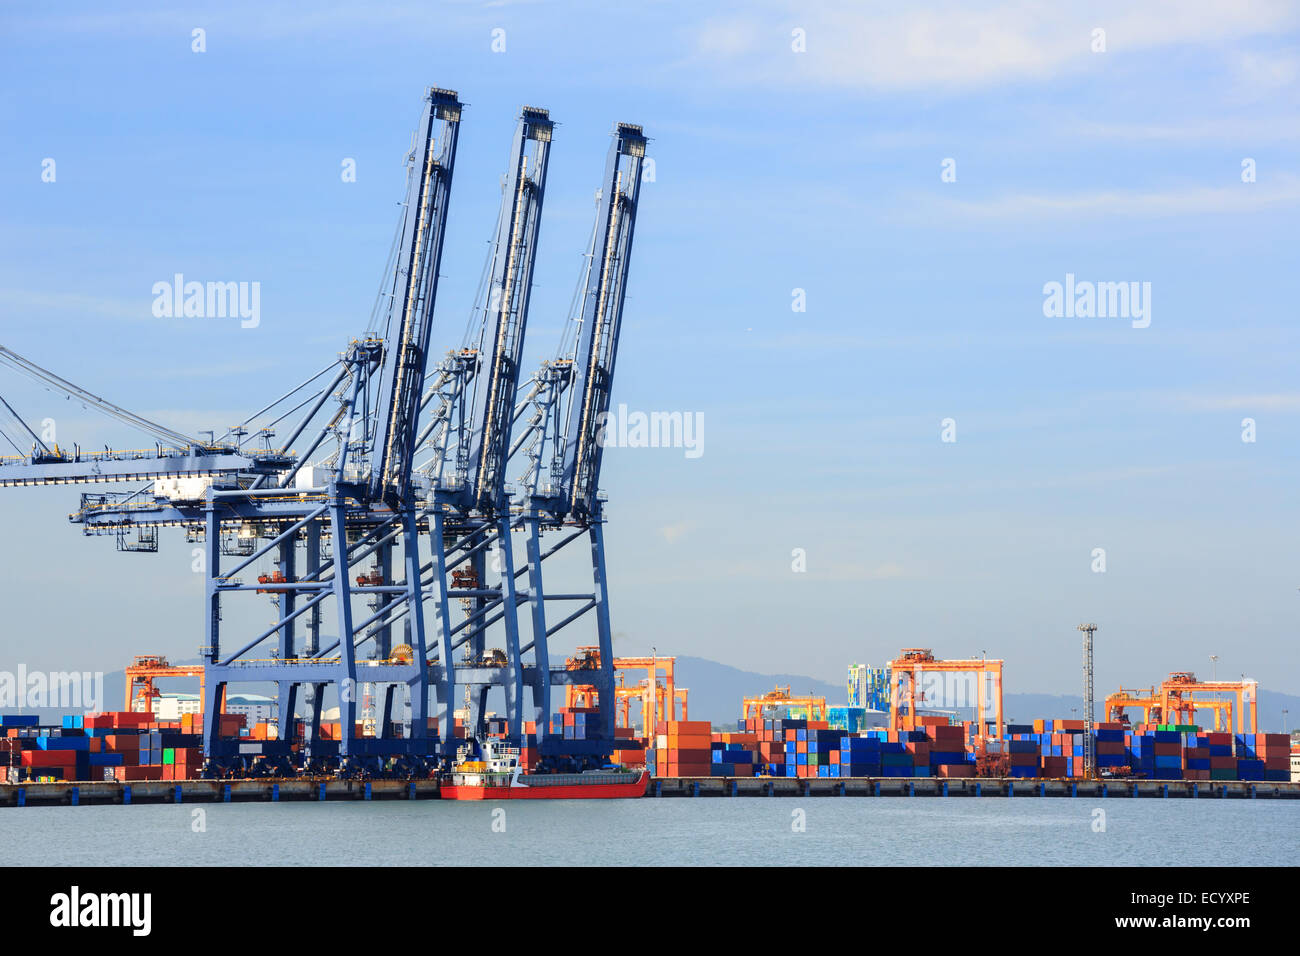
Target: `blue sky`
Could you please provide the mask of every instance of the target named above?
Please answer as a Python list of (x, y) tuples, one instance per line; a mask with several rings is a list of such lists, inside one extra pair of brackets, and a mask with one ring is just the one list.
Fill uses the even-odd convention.
[[(520, 105), (547, 106), (557, 122), (527, 348), (531, 360), (552, 354), (590, 228), (593, 195), (614, 121), (644, 124), (656, 177), (644, 185), (615, 393), (629, 408), (702, 413), (705, 454), (692, 460), (676, 449), (611, 449), (606, 456), (612, 606), (620, 650), (701, 655), (746, 668), (840, 678), (848, 661), (882, 662), (903, 646), (1006, 657), (1008, 690), (1075, 693), (1079, 682), (1077, 622), (1098, 622), (1098, 689), (1149, 684), (1176, 669), (1253, 676), (1274, 690), (1300, 691), (1295, 493), (1300, 422), (1297, 213), (1300, 202), (1300, 18), (1293, 3), (1187, 1), (1178, 3), (813, 4), (553, 4), (89, 4), (0, 9), (0, 343), (131, 409), (187, 431), (225, 427), (321, 367), (366, 326), (402, 194), (402, 161), (427, 84), (459, 90), (465, 109), (436, 325), (440, 345), (458, 344), (495, 219), (499, 177)], [(175, 531), (157, 555), (125, 555), (65, 524), (78, 490), (0, 491), (0, 567), (6, 612), (0, 659), (113, 670), (136, 652), (191, 657), (199, 641), (201, 584)], [(261, 282), (262, 322), (153, 318), (151, 286), (179, 272), (198, 280)], [(1042, 287), (1070, 273), (1083, 280), (1151, 283), (1151, 326), (1138, 329), (1122, 318), (1046, 318)], [(6, 375), (0, 389), (29, 419), (56, 418), (61, 443), (132, 441), (103, 421)], [(957, 442), (940, 441), (942, 419), (956, 420)], [(192, 29), (206, 30), (206, 53), (191, 52)], [(1093, 548), (1106, 549), (1106, 573), (1092, 572)], [(806, 551), (807, 572), (791, 572), (793, 549)], [(57, 181), (41, 182), (43, 159), (56, 160)], [(357, 182), (340, 181), (345, 158), (356, 160)], [(791, 311), (793, 289), (805, 289), (807, 311)], [(1257, 441), (1241, 441), (1245, 417), (1256, 420)]]

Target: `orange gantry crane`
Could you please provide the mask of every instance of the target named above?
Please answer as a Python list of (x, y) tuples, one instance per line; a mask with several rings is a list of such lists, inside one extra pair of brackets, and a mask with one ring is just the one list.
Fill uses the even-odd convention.
[(825, 697), (811, 696), (792, 696), (789, 685), (783, 690), (779, 687), (761, 696), (744, 698), (742, 716), (746, 721), (752, 717), (762, 718), (768, 709), (780, 710), (801, 709), (806, 711), (808, 720), (825, 720), (828, 714)]
[(1129, 689), (1121, 688), (1105, 697), (1105, 721), (1110, 722), (1122, 721), (1124, 712), (1127, 708), (1139, 708), (1143, 711), (1142, 723), (1159, 722), (1163, 713), (1161, 700), (1154, 687), (1143, 689)]
[[(639, 703), (641, 707), (643, 728), (656, 726), (660, 719), (678, 719), (669, 715), (673, 713), (667, 705), (667, 689), (662, 683), (656, 685), (654, 695), (652, 696), (644, 678), (637, 685), (616, 687), (615, 691), (617, 704), (616, 717), (616, 727), (625, 729), (632, 727), (631, 716), (633, 703)], [(688, 720), (688, 689), (679, 687), (674, 690), (674, 701), (680, 705), (680, 720)]]
[[(675, 686), (675, 657), (615, 657), (614, 668), (618, 681), (624, 680), (622, 672), (643, 670), (647, 674), (638, 684), (620, 686), (615, 689), (617, 726), (629, 728), (632, 701), (640, 701), (642, 710), (642, 733), (650, 736), (659, 722), (677, 720), (677, 706), (681, 707), (681, 719), (687, 719), (688, 689)], [(567, 708), (596, 706), (598, 694), (593, 685), (571, 684), (566, 686), (565, 699)], [(575, 655), (566, 660), (566, 669), (571, 670), (597, 669), (600, 665), (599, 647), (583, 646), (575, 649)]]
[[(1174, 672), (1158, 687), (1136, 690), (1121, 689), (1107, 696), (1105, 703), (1107, 720), (1120, 720), (1125, 709), (1132, 707), (1142, 709), (1144, 723), (1172, 722), (1182, 724), (1194, 724), (1197, 710), (1212, 710), (1215, 730), (1232, 731), (1235, 713), (1237, 733), (1257, 733), (1257, 681), (1246, 679), (1238, 681), (1198, 681), (1193, 672)], [(1222, 699), (1221, 694), (1230, 695)]]
[[(202, 712), (205, 696), (204, 669), (202, 665), (170, 665), (165, 657), (154, 655), (137, 655), (125, 670), (125, 709), (129, 711), (137, 709), (149, 713), (152, 709), (152, 700), (160, 695), (154, 685), (154, 679), (172, 677), (198, 677), (200, 684), (200, 712)], [(142, 701), (142, 707), (136, 708), (136, 701)]]
[[(974, 690), (979, 736), (986, 734), (985, 717), (986, 682), (991, 676), (993, 683), (994, 737), (1001, 737), (1003, 730), (1003, 673), (1004, 661), (1000, 659), (936, 659), (929, 648), (903, 648), (898, 658), (890, 662), (891, 688), (890, 727), (895, 731), (905, 729), (902, 705), (906, 701), (908, 717), (914, 722), (917, 711), (917, 687), (924, 673), (967, 673), (975, 675), (977, 685)], [(964, 700), (965, 695), (952, 694), (956, 701), (946, 702), (946, 692), (942, 703), (950, 703), (954, 706), (970, 706)], [(925, 702), (922, 690), (921, 703)]]
[[(1192, 672), (1174, 672), (1159, 687), (1162, 711), (1165, 715), (1178, 714), (1180, 722), (1195, 723), (1195, 712), (1200, 709), (1212, 709), (1215, 717), (1215, 729), (1231, 730), (1235, 699), (1236, 729), (1238, 733), (1257, 733), (1257, 704), (1258, 682), (1250, 679), (1235, 681), (1199, 681)], [(1220, 713), (1226, 711), (1225, 727), (1220, 728)], [(1226, 700), (1219, 698), (1219, 694), (1232, 695)], [(1248, 722), (1249, 730), (1242, 728)], [(1205, 695), (1216, 695), (1207, 699)]]

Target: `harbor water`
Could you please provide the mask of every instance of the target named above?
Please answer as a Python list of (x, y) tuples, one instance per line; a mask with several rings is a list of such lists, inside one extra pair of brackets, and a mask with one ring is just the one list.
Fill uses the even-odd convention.
[(0, 835), (9, 865), (119, 866), (124, 865), (547, 865), (965, 865), (1172, 866), (1294, 865), (1300, 845), (1300, 801), (1201, 800), (785, 798), (486, 802), (419, 801), (38, 807), (0, 809)]

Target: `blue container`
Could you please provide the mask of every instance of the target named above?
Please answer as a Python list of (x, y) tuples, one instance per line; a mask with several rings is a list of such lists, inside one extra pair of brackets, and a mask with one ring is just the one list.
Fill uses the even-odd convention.
[(965, 752), (938, 752), (932, 751), (930, 755), (930, 766), (958, 764), (964, 762), (965, 756)]
[(1009, 768), (1009, 775), (1014, 778), (1034, 778), (1038, 776), (1038, 768), (1031, 766), (1014, 766)]
[(1035, 741), (1012, 740), (1007, 742), (1007, 752), (1017, 754), (1039, 754), (1039, 744)]
[(1237, 765), (1238, 779), (1242, 780), (1261, 781), (1265, 780), (1265, 769), (1263, 761), (1259, 760), (1247, 759), (1249, 760), (1238, 760)]
[(35, 738), (37, 749), (48, 751), (88, 751), (90, 738), (82, 737), (62, 737), (40, 736)]

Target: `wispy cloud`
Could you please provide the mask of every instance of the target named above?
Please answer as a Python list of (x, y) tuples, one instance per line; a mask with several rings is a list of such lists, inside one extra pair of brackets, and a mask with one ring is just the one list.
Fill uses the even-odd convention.
[(9, 321), (22, 321), (21, 313), (49, 310), (78, 313), (115, 319), (138, 320), (151, 318), (151, 298), (142, 295), (139, 300), (128, 300), (83, 294), (59, 292), (44, 292), (16, 289), (0, 290), (0, 311), (15, 313)]
[(659, 530), (660, 535), (669, 543), (674, 543), (686, 534), (693, 526), (687, 522), (679, 522), (674, 524), (661, 527)]
[[(712, 18), (696, 38), (697, 57), (716, 60), (729, 78), (784, 84), (800, 80), (823, 86), (878, 91), (921, 89), (957, 89), (1044, 78), (1083, 69), (1099, 55), (1092, 51), (1093, 29), (1105, 30), (1107, 56), (1191, 43), (1221, 41), (1271, 33), (1297, 21), (1299, 12), (1294, 4), (1273, 0), (1155, 0), (1137, 6), (1117, 0), (1081, 3), (1038, 4), (1018, 1), (994, 3), (947, 2), (920, 7), (834, 2), (811, 7), (793, 3), (753, 7), (744, 14)], [(1284, 63), (1260, 62), (1255, 82), (1273, 83), (1286, 72)], [(806, 53), (794, 56), (790, 48), (792, 29), (806, 30)]]
[(1206, 411), (1292, 410), (1300, 408), (1300, 393), (1266, 393), (1259, 394), (1179, 395), (1174, 397), (1175, 403), (1189, 410)]
[(981, 199), (955, 199), (933, 194), (914, 196), (913, 211), (918, 205), (927, 206), (932, 213), (964, 218), (1010, 220), (1068, 217), (1072, 219), (1104, 217), (1161, 217), (1200, 214), (1231, 214), (1252, 213), (1300, 203), (1300, 177), (1281, 175), (1268, 182), (1244, 183), (1220, 186), (1192, 186), (1160, 190), (1099, 190), (1057, 193), (1012, 193)]

